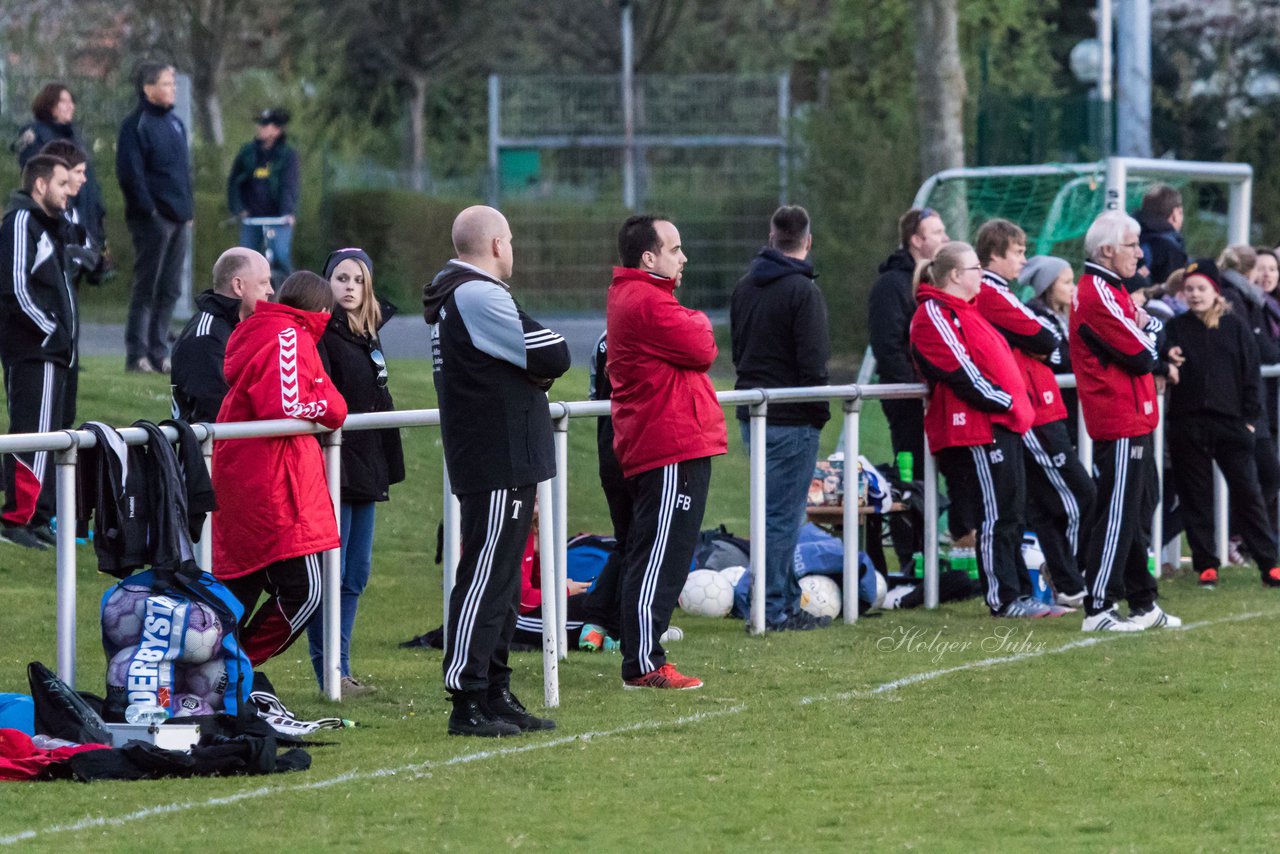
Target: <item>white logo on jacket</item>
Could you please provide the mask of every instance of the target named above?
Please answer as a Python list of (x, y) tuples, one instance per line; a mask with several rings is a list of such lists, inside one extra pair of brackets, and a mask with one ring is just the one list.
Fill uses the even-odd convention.
[(1051, 405), (1053, 402), (1055, 397), (1054, 392), (1050, 390), (1045, 390), (1042, 394), (1044, 401), (1046, 405)]
[(318, 401), (306, 404), (300, 403), (297, 367), (297, 329), (288, 328), (278, 333), (280, 375), (283, 412), (286, 416), (311, 420), (317, 419), (327, 411), (327, 401)]
[(966, 422), (966, 413), (959, 412), (953, 414), (953, 426), (965, 426)]

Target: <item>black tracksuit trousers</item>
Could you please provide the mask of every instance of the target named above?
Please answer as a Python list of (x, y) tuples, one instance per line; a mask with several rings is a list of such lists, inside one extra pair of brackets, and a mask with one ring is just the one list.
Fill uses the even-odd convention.
[(531, 527), (536, 485), (459, 495), (461, 518), (461, 555), (449, 601), (448, 620), (443, 661), (444, 686), (452, 694), (473, 694), (483, 700), (487, 694), (509, 686), (511, 670), (507, 663), (509, 647), (515, 628), (519, 604), (521, 563)]
[(1078, 564), (1083, 525), (1091, 510), (1095, 495), (1094, 483), (1072, 447), (1067, 421), (1063, 419), (1033, 428), (1023, 436), (1028, 496), (1027, 509), (1028, 525), (1038, 538), (1055, 592), (1072, 595), (1084, 591), (1084, 579)]
[(1204, 414), (1181, 417), (1172, 422), (1167, 433), (1171, 453), (1176, 462), (1173, 471), (1194, 567), (1197, 572), (1219, 566), (1214, 540), (1212, 464), (1216, 461), (1227, 482), (1231, 503), (1231, 521), (1263, 573), (1277, 565), (1277, 544), (1262, 497), (1255, 460), (1255, 437), (1243, 421), (1225, 416)]
[(700, 458), (671, 464), (628, 478), (627, 485), (632, 497), (634, 510), (623, 561), (621, 608), (622, 612), (622, 676), (623, 680), (637, 678), (661, 667), (666, 663), (665, 652), (658, 639), (668, 628), (672, 612), (689, 573), (704, 514), (711, 472), (711, 458)]
[[(19, 359), (4, 364), (10, 434), (64, 430), (68, 387), (68, 368), (43, 360)], [(54, 451), (29, 451), (5, 455), (3, 464), (5, 499), (0, 518), (6, 527), (47, 524), (56, 512), (56, 468)]]
[(632, 496), (612, 446), (614, 433), (611, 418), (603, 416), (599, 421), (597, 434), (599, 478), (608, 506), (617, 548), (608, 560), (596, 581), (595, 586), (584, 605), (583, 621), (603, 627), (612, 637), (620, 637), (621, 582), (629, 530), (632, 522), (633, 506)]
[(996, 425), (992, 444), (979, 446), (946, 448), (937, 454), (939, 468), (948, 479), (961, 478), (974, 483), (979, 512), (977, 535), (977, 559), (984, 587), (986, 603), (993, 613), (1019, 597), (1031, 594), (1032, 589), (1021, 552), (1025, 520), (1026, 486), (1022, 439), (1021, 435)]
[(1157, 599), (1157, 583), (1148, 569), (1148, 548), (1151, 543), (1151, 526), (1157, 498), (1157, 483), (1152, 436), (1149, 432), (1140, 436), (1094, 442), (1094, 455), (1096, 498), (1088, 527), (1082, 563), (1086, 584), (1086, 614), (1093, 615), (1110, 608), (1121, 599), (1127, 599), (1132, 611), (1140, 612), (1149, 609)]

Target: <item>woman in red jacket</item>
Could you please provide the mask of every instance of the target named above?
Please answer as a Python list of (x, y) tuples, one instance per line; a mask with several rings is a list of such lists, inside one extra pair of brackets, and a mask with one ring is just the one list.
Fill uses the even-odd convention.
[(915, 278), (917, 309), (910, 328), (911, 351), (917, 368), (931, 386), (925, 414), (925, 434), (946, 478), (975, 483), (981, 508), (977, 555), (986, 590), (986, 601), (994, 617), (1035, 617), (1054, 616), (1067, 611), (1032, 599), (1030, 581), (1021, 557), (1026, 497), (1022, 436), (1030, 427), (1034, 416), (1023, 377), (1003, 336), (979, 313), (974, 302), (982, 285), (982, 269), (974, 249), (964, 242), (950, 242), (939, 249), (932, 261), (920, 262)]
[[(285, 650), (305, 628), (321, 601), (321, 552), (340, 546), (335, 511), (329, 493), (320, 445), (309, 435), (215, 441), (212, 465), (213, 483), (219, 506), (212, 519), (214, 573), (246, 607), (239, 640), (254, 667)], [(294, 418), (337, 429), (345, 421), (348, 406), (323, 369), (316, 345), (328, 322), (334, 299), (329, 283), (316, 274), (303, 271), (291, 275), (280, 287), (278, 305), (260, 301), (254, 313), (236, 327), (228, 342), (224, 370), (230, 389), (218, 414), (218, 423)], [(255, 613), (258, 597), (265, 591), (269, 597)]]

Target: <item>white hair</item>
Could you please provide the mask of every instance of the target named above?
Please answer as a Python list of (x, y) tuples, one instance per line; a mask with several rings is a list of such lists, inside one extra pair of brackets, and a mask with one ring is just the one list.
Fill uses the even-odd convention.
[(1101, 249), (1106, 246), (1118, 247), (1124, 244), (1126, 237), (1130, 234), (1137, 235), (1141, 234), (1141, 227), (1137, 220), (1120, 210), (1108, 210), (1098, 216), (1090, 226), (1085, 236), (1085, 252), (1088, 259), (1096, 262), (1101, 260)]

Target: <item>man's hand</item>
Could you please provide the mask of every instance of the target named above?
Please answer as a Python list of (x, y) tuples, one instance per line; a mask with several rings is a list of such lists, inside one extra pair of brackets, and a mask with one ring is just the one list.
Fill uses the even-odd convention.
[(1168, 366), (1168, 382), (1172, 385), (1177, 385), (1181, 379), (1177, 365), (1170, 363)]
[(1171, 366), (1176, 367), (1181, 367), (1185, 362), (1185, 358), (1181, 346), (1176, 346), (1169, 349), (1166, 357)]
[(585, 582), (569, 579), (566, 581), (568, 596), (575, 596), (587, 592), (591, 585), (591, 582)]

